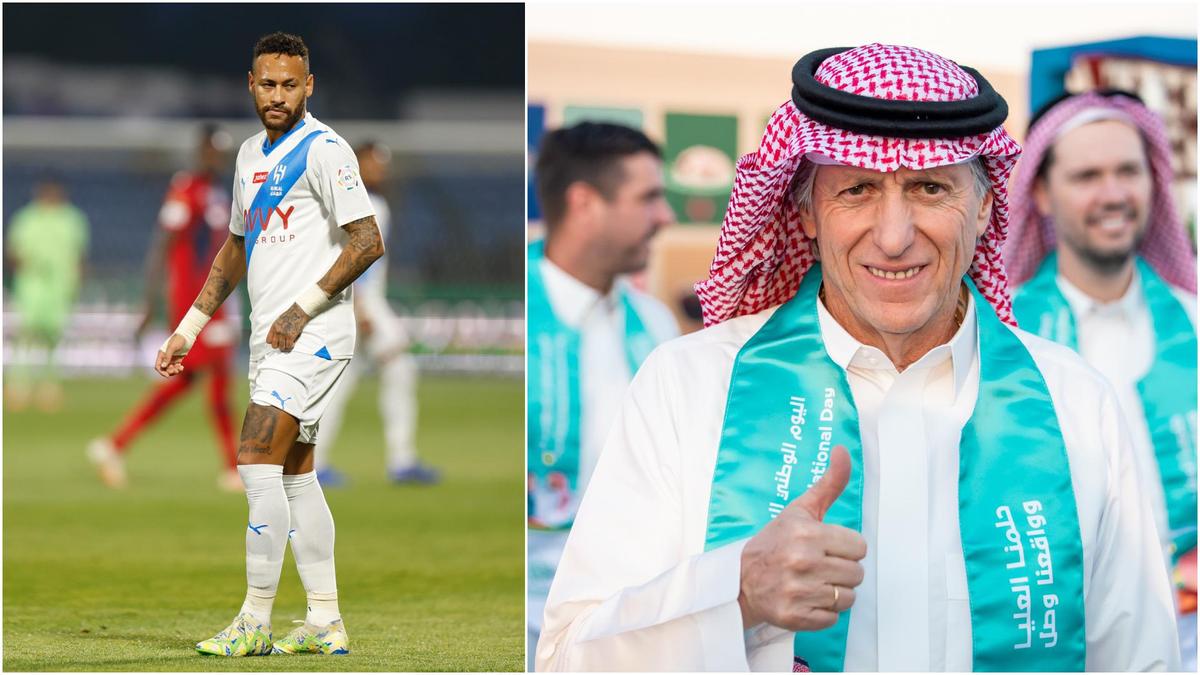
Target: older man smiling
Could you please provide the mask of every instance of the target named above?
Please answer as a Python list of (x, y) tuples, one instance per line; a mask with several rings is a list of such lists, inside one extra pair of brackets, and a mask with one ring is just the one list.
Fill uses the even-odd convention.
[(538, 656), (539, 668), (569, 670), (1134, 670), (1176, 667), (1178, 658), (1168, 584), (1149, 513), (1138, 494), (1128, 438), (1111, 388), (1069, 350), (1015, 329), (1000, 254), (1008, 219), (1007, 180), (1020, 148), (1001, 128), (1008, 107), (977, 72), (920, 49), (874, 44), (809, 53), (794, 68), (792, 98), (771, 117), (758, 152), (742, 158), (709, 280), (697, 286), (709, 328), (658, 347), (639, 371), (582, 503), (550, 594)]

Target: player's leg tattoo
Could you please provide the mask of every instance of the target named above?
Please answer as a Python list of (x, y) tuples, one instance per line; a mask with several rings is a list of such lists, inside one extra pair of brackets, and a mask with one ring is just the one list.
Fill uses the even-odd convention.
[(239, 454), (270, 454), (272, 441), (275, 431), (277, 420), (276, 410), (270, 407), (249, 403), (243, 423), (239, 447)]

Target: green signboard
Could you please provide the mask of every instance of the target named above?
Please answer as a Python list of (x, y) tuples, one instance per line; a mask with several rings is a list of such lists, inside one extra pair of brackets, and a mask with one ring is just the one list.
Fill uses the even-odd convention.
[(668, 199), (680, 223), (721, 223), (733, 183), (737, 153), (737, 117), (732, 115), (703, 115), (680, 113), (666, 113), (664, 158)]
[(619, 124), (637, 129), (643, 129), (643, 112), (639, 109), (569, 105), (564, 108), (563, 115), (563, 127), (570, 126), (584, 121), (595, 122), (603, 122)]

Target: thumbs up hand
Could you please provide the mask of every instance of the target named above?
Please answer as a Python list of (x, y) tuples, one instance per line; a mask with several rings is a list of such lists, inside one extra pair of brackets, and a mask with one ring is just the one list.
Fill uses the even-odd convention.
[(838, 613), (851, 607), (855, 598), (854, 589), (862, 582), (864, 571), (859, 561), (867, 554), (866, 540), (859, 533), (847, 528), (821, 522), (827, 511), (847, 485), (851, 470), (849, 454), (843, 446), (834, 446), (826, 472), (814, 486), (791, 503), (746, 544), (741, 555), (741, 575), (739, 600), (745, 629), (765, 622), (791, 631), (813, 631), (826, 628), (836, 623)]

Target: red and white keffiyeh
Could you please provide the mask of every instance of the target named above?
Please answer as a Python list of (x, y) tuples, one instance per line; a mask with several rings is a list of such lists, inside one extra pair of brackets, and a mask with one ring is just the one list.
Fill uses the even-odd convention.
[[(864, 135), (826, 125), (803, 115), (790, 100), (781, 106), (770, 119), (757, 152), (743, 156), (737, 163), (735, 181), (708, 279), (694, 286), (703, 308), (705, 326), (781, 304), (794, 296), (806, 271), (814, 264), (813, 241), (804, 234), (789, 188), (805, 153), (814, 152), (843, 164), (881, 172), (895, 171), (901, 167), (918, 170), (963, 162), (982, 155), (992, 184), (993, 206), (991, 222), (977, 246), (969, 274), (1003, 320), (1015, 326), (1001, 252), (1008, 221), (1007, 179), (1022, 149), (1001, 127), (984, 134), (959, 138), (909, 139)], [(944, 102), (970, 99), (979, 93), (976, 81), (955, 63), (932, 53), (911, 47), (871, 44), (828, 57), (814, 73), (819, 83), (839, 90), (876, 99)]]
[[(1031, 129), (1025, 144), (1025, 158), (1013, 182), (1012, 232), (1004, 249), (1004, 257), (1014, 286), (1025, 282), (1034, 275), (1044, 258), (1057, 247), (1053, 220), (1038, 213), (1033, 196), (1037, 168), (1066, 126), (1076, 124), (1080, 116), (1093, 111), (1114, 113), (1115, 117), (1134, 124), (1145, 138), (1153, 185), (1147, 229), (1137, 252), (1170, 284), (1194, 293), (1196, 289), (1196, 262), (1187, 233), (1181, 222), (1171, 195), (1171, 187), (1174, 176), (1170, 155), (1171, 149), (1162, 120), (1156, 114), (1134, 99), (1120, 95), (1107, 96), (1090, 92), (1065, 99), (1046, 112)], [(1104, 115), (1094, 114), (1099, 120)]]

